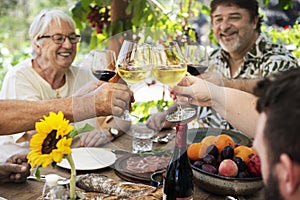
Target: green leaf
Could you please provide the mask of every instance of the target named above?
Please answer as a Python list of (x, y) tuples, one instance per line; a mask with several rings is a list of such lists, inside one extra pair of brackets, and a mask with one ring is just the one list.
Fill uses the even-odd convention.
[(74, 128), (68, 135), (69, 138), (73, 138), (79, 134), (85, 132), (91, 131), (94, 130), (94, 127), (87, 123), (88, 124), (86, 124), (82, 127)]
[(40, 180), (41, 176), (39, 168), (41, 167), (39, 166), (37, 166), (34, 173), (35, 177), (39, 180)]

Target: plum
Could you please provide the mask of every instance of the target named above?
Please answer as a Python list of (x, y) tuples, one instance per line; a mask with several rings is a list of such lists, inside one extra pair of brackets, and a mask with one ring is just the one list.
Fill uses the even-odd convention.
[(239, 171), (237, 175), (237, 178), (249, 178), (250, 177), (248, 173), (245, 171)]
[(206, 164), (210, 164), (211, 165), (216, 166), (217, 162), (216, 158), (212, 155), (210, 154), (206, 154), (203, 158), (203, 162)]
[(238, 157), (235, 157), (234, 156), (233, 161), (237, 164), (239, 172), (245, 171), (247, 169), (247, 165), (242, 158)]
[(193, 165), (195, 167), (199, 169), (201, 169), (202, 165), (203, 165), (203, 161), (198, 160), (194, 162)]
[(250, 159), (250, 160), (247, 166), (247, 171), (250, 175), (252, 177), (257, 177), (261, 176), (261, 163), (260, 159), (258, 155), (253, 155)]
[(229, 146), (224, 147), (221, 152), (221, 158), (222, 160), (227, 159), (232, 159), (234, 155), (234, 151), (233, 147), (229, 145)]
[(203, 170), (210, 173), (217, 174), (218, 172), (217, 168), (215, 166), (208, 164), (203, 164), (202, 166), (202, 170)]
[(213, 144), (212, 144), (208, 146), (206, 150), (206, 153), (212, 155), (216, 158), (217, 157), (219, 153), (218, 152), (218, 148)]

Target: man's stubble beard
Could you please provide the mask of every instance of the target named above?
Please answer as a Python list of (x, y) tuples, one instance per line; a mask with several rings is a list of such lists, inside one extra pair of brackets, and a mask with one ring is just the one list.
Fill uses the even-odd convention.
[[(233, 53), (240, 52), (248, 46), (250, 45), (250, 42), (251, 41), (253, 40), (253, 35), (254, 37), (255, 32), (244, 34), (242, 33), (244, 32), (248, 32), (245, 30), (241, 32), (242, 34), (242, 37), (239, 36), (240, 30), (237, 36), (236, 41), (233, 42), (233, 44), (226, 44), (221, 40), (220, 39), (219, 43), (224, 50), (229, 53)], [(246, 44), (247, 40), (249, 43), (249, 44)], [(249, 29), (248, 31), (252, 31)]]
[(276, 176), (273, 172), (271, 168), (270, 171), (271, 172), (268, 177), (267, 183), (264, 189), (264, 194), (263, 192), (264, 199), (269, 200), (284, 200), (284, 199), (280, 193), (279, 186), (278, 178)]
[(231, 52), (235, 52), (239, 49), (241, 45), (240, 40), (240, 38), (236, 38), (238, 39), (235, 41), (233, 45), (228, 45), (224, 44), (221, 40), (220, 44), (221, 46), (225, 51), (230, 53)]

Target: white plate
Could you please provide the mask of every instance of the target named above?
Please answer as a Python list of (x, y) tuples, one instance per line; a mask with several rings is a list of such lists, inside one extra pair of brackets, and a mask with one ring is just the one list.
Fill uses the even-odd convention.
[[(116, 160), (116, 155), (110, 151), (105, 149), (99, 148), (85, 148), (81, 147), (83, 148), (76, 148), (72, 149), (72, 155), (74, 162), (76, 170), (92, 170), (104, 168), (109, 166), (113, 164)], [(62, 162), (58, 163), (57, 162), (57, 166), (68, 169), (70, 169), (70, 165), (66, 159), (63, 159)]]

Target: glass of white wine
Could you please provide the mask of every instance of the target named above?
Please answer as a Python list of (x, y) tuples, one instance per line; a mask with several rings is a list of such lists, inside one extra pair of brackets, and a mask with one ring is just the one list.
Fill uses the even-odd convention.
[[(139, 43), (134, 41), (124, 40), (121, 47), (117, 60), (117, 64), (116, 67), (118, 75), (127, 83), (129, 87), (140, 82), (145, 80), (149, 77), (151, 73), (152, 63), (153, 56), (151, 56), (152, 52), (151, 46), (143, 43)], [(123, 114), (122, 119), (131, 121), (135, 121), (139, 119), (138, 117), (130, 114), (127, 109)]]
[[(178, 84), (183, 78), (187, 72), (187, 65), (184, 57), (181, 52), (180, 48), (176, 42), (172, 41), (169, 45), (164, 44), (158, 45), (155, 49), (155, 64), (152, 69), (153, 77), (158, 81), (168, 86), (174, 86)], [(177, 101), (177, 111), (168, 115), (167, 120), (171, 122), (178, 122), (187, 120), (195, 116), (196, 112), (195, 108), (186, 107), (188, 108), (182, 108), (180, 104), (179, 105)]]

